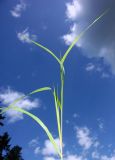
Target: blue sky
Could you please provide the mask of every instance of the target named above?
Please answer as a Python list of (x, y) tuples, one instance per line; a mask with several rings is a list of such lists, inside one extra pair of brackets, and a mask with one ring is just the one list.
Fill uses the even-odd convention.
[[(101, 2), (98, 0), (86, 0), (85, 2), (82, 0), (70, 0), (72, 1), (61, 0), (55, 1), (51, 0), (47, 1), (17, 0), (7, 1), (1, 0), (0, 3), (0, 82), (0, 100), (3, 105), (10, 104), (13, 100), (38, 88), (48, 86), (59, 85), (59, 66), (53, 58), (45, 52), (30, 42), (30, 39), (37, 41), (51, 49), (58, 57), (65, 52), (68, 46), (81, 31), (107, 8), (111, 8), (110, 12), (86, 33), (80, 40), (72, 50), (65, 63), (65, 73), (64, 110), (64, 154), (66, 160), (84, 160), (88, 159), (111, 160), (115, 160), (115, 128), (114, 124), (115, 118), (115, 52), (115, 16), (114, 10), (115, 2), (112, 0), (102, 0)], [(12, 138), (11, 143), (14, 145), (19, 144), (23, 149), (23, 158), (26, 160), (35, 160), (39, 159), (44, 160), (57, 160), (56, 154), (43, 130), (30, 118), (22, 114), (11, 110), (6, 113), (5, 125), (1, 130), (1, 132), (8, 131)], [(51, 93), (49, 91), (34, 95), (18, 103), (18, 106), (23, 108), (38, 116), (49, 128), (58, 143), (58, 138), (56, 125), (54, 101)]]

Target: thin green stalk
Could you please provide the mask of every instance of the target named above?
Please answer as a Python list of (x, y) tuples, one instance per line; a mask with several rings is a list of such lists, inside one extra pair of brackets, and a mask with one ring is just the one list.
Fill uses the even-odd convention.
[[(58, 105), (58, 100), (59, 102), (58, 95), (57, 93), (56, 95), (56, 91), (54, 87), (54, 92), (53, 92), (55, 104), (56, 116), (57, 121), (58, 131), (59, 139), (61, 139), (61, 131), (60, 118), (60, 109)], [(61, 142), (60, 145), (61, 147)]]
[(61, 112), (61, 118), (60, 116), (61, 120), (61, 141), (60, 139), (61, 143), (61, 151), (62, 159), (60, 160), (63, 160), (63, 105), (64, 91), (64, 69), (63, 62), (60, 66), (60, 73), (61, 87), (60, 89), (61, 93), (60, 91), (61, 101), (61, 107), (62, 105)]

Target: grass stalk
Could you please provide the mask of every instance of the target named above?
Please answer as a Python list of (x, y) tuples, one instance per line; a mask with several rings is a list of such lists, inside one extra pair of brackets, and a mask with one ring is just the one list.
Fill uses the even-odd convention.
[(61, 141), (60, 139), (61, 143), (61, 150), (62, 160), (63, 158), (63, 108), (64, 94), (64, 69), (63, 62), (60, 66), (60, 76), (61, 86), (60, 90), (61, 104)]

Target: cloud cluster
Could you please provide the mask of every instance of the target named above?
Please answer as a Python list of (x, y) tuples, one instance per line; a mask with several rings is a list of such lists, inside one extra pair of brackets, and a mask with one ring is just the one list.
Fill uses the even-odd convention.
[(87, 0), (86, 1), (80, 0), (73, 0), (73, 1), (66, 4), (66, 17), (70, 22), (70, 28), (69, 32), (62, 36), (62, 37), (64, 41), (67, 45), (71, 44), (74, 39), (83, 29), (84, 28), (93, 21), (96, 17), (97, 16), (110, 6), (112, 6), (110, 12), (98, 22), (97, 23), (93, 28), (88, 31), (84, 37), (82, 37), (76, 45), (77, 47), (81, 47), (85, 56), (87, 56), (89, 58), (102, 58), (104, 63), (110, 67), (112, 74), (115, 74), (115, 39), (114, 41), (115, 33), (115, 20), (114, 22), (115, 16), (115, 12), (114, 10), (115, 2), (111, 0), (109, 1), (103, 1), (105, 0), (100, 1), (94, 0), (95, 1)]
[[(17, 99), (25, 95), (24, 94), (24, 93), (19, 92), (11, 89), (12, 88), (7, 88), (9, 89), (6, 89), (1, 92), (0, 93), (0, 100), (2, 103), (2, 104), (7, 106), (9, 105)], [(17, 102), (16, 106), (17, 106), (24, 109), (29, 111), (36, 108), (40, 107), (40, 101), (37, 99), (32, 100), (28, 97), (24, 99), (18, 102)], [(22, 113), (17, 111), (15, 111), (12, 109), (11, 109), (7, 111), (6, 114), (9, 120), (9, 122), (15, 122), (24, 118)]]
[[(78, 143), (81, 147), (81, 152), (77, 153), (73, 154), (75, 153), (68, 152), (70, 151), (65, 149), (65, 144), (64, 146), (64, 160), (88, 160), (90, 156), (90, 159), (101, 160), (115, 160), (115, 156), (114, 151), (115, 150), (111, 151), (111, 155), (103, 154), (102, 153), (100, 149), (102, 148), (102, 146), (97, 137), (93, 136), (91, 131), (88, 127), (84, 126), (82, 127), (75, 127), (76, 139), (76, 148), (79, 148), (77, 144)], [(37, 155), (42, 155), (44, 160), (59, 160), (59, 159), (55, 150), (49, 139), (46, 139), (44, 142), (43, 148), (42, 146), (41, 149), (39, 143), (38, 138), (33, 139), (29, 142), (29, 146), (33, 148), (34, 150), (34, 154)], [(57, 138), (55, 138), (55, 141), (59, 147), (59, 139)]]
[(86, 71), (89, 72), (96, 72), (100, 74), (101, 76), (101, 78), (109, 78), (111, 76), (112, 78), (112, 74), (106, 70), (105, 69), (103, 65), (98, 63), (96, 64), (95, 62), (95, 64), (91, 62), (87, 64), (85, 68)]
[(26, 10), (26, 5), (24, 1), (22, 0), (19, 1), (21, 2), (17, 4), (10, 12), (13, 17), (17, 18), (21, 17), (22, 13), (22, 12)]
[(88, 128), (87, 127), (79, 128), (77, 126), (77, 131), (76, 136), (78, 140), (79, 145), (83, 147), (83, 148), (87, 150), (88, 149), (92, 146), (93, 142), (93, 140), (90, 136), (90, 132)]

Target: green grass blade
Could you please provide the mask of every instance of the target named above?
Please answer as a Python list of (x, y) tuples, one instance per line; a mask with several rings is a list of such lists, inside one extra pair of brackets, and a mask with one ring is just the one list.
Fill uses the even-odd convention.
[(31, 42), (43, 49), (51, 55), (54, 57), (52, 58), (55, 58), (58, 62), (60, 65), (60, 59), (50, 50), (44, 46), (39, 43), (35, 42), (36, 41), (31, 40)]
[(51, 89), (50, 87), (44, 87), (33, 91), (28, 94), (29, 95), (30, 95), (40, 92), (48, 90), (52, 90)]
[(55, 101), (56, 99), (57, 107), (59, 107), (61, 111), (62, 108), (61, 103), (58, 97), (58, 93), (57, 95), (55, 88), (54, 91), (54, 93), (53, 93)]
[[(47, 135), (50, 141), (54, 147), (56, 152), (57, 152), (60, 157), (61, 157), (61, 154), (59, 149), (52, 135), (46, 126), (38, 117), (31, 113), (21, 108), (17, 107), (13, 107), (12, 109), (20, 112), (29, 116), (30, 117), (40, 125)], [(2, 113), (6, 112), (8, 110), (9, 110), (8, 106), (6, 109), (7, 110), (3, 109)]]
[(78, 35), (69, 47), (65, 53), (61, 60), (61, 61), (63, 64), (65, 60), (70, 52), (74, 46), (78, 41), (86, 32), (88, 30), (100, 19), (106, 14), (107, 14), (107, 12), (111, 9), (108, 9), (104, 12), (90, 24), (87, 28)]
[(60, 113), (58, 105), (57, 97), (55, 88), (54, 87), (54, 91), (53, 94), (55, 103), (56, 115), (57, 123), (58, 129), (59, 137), (61, 140), (61, 132), (60, 119)]

